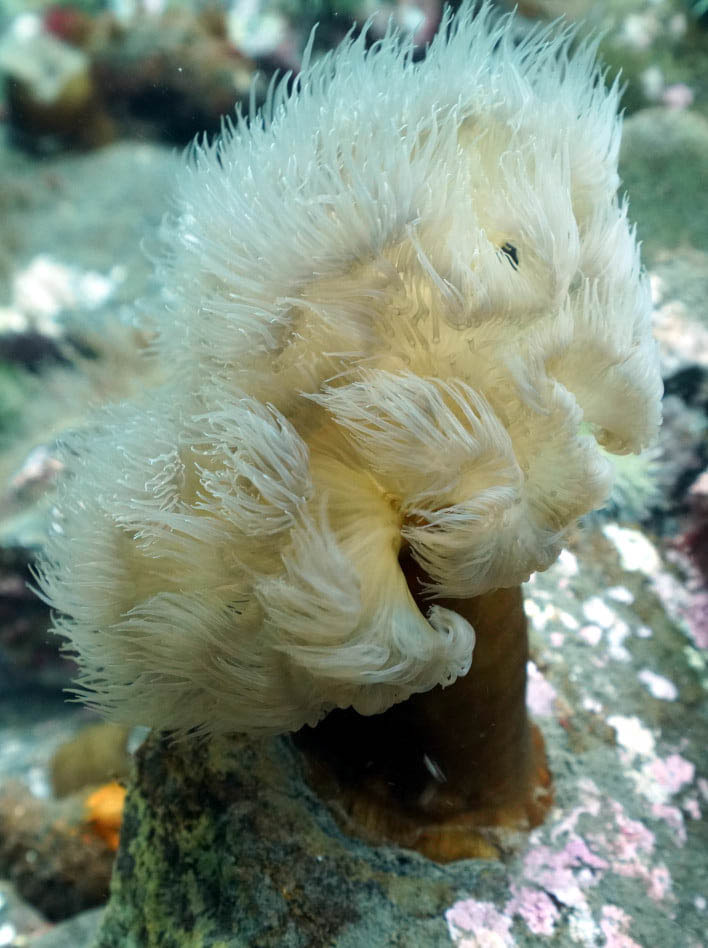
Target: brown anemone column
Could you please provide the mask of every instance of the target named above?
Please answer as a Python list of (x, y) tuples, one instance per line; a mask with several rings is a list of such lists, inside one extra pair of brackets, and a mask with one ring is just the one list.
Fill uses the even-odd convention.
[[(438, 600), (439, 604), (464, 616), (476, 630), (476, 643), (471, 671), (447, 688), (438, 687), (396, 705), (383, 714), (365, 717), (350, 710), (336, 710), (315, 728), (304, 728), (295, 738), (306, 753), (312, 783), (332, 807), (346, 829), (374, 841), (387, 840), (417, 850), (438, 861), (498, 855), (501, 830), (525, 830), (540, 823), (552, 799), (541, 734), (529, 723), (525, 703), (528, 639), (520, 587), (496, 590), (472, 599)], [(415, 599), (425, 609), (420, 593), (421, 577), (410, 557), (401, 561)]]

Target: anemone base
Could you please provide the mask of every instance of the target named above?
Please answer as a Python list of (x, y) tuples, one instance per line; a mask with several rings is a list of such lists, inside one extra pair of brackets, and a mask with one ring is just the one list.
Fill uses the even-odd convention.
[[(512, 833), (540, 825), (553, 799), (542, 736), (529, 722), (525, 702), (528, 639), (520, 587), (498, 590), (470, 600), (441, 600), (439, 604), (463, 614), (475, 628), (477, 639), (471, 672), (451, 685), (417, 695), (379, 715), (364, 717), (350, 710), (334, 711), (315, 728), (303, 728), (294, 739), (307, 759), (309, 780), (348, 832), (374, 842), (392, 842), (442, 862), (465, 858), (496, 858)], [(416, 577), (408, 577), (413, 591), (420, 587)]]

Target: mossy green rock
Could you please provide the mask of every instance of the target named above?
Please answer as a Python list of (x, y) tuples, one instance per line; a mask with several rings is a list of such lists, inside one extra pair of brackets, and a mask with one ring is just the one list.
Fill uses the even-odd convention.
[[(388, 848), (373, 849), (341, 833), (330, 814), (303, 782), (300, 762), (288, 739), (253, 741), (241, 739), (178, 747), (151, 737), (138, 754), (137, 775), (127, 799), (121, 841), (114, 872), (111, 897), (96, 944), (97, 948), (182, 948), (259, 946), (263, 948), (308, 948), (404, 945), (450, 946), (443, 910), (454, 901), (456, 889), (452, 873), (416, 854)], [(501, 876), (501, 867), (480, 863), (477, 870), (481, 892), (492, 878)]]

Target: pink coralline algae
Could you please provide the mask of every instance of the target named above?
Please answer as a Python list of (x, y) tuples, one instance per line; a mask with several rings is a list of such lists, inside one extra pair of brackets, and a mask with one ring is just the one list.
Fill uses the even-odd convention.
[(643, 948), (626, 933), (631, 921), (631, 917), (616, 905), (607, 905), (603, 907), (600, 927), (606, 939), (604, 948)]
[(671, 795), (678, 793), (684, 786), (691, 783), (695, 776), (695, 765), (678, 754), (672, 754), (664, 758), (656, 758), (649, 767), (649, 772), (652, 778)]
[(679, 846), (685, 845), (686, 837), (686, 833), (683, 815), (679, 808), (667, 804), (653, 803), (651, 809), (652, 816), (657, 819), (665, 821), (675, 835), (675, 839)]
[[(658, 861), (657, 837), (640, 815), (665, 822), (671, 832), (674, 846), (683, 846), (686, 836), (683, 811), (673, 801), (673, 797), (693, 785), (708, 800), (708, 781), (697, 778), (695, 765), (676, 751), (662, 758), (655, 754), (653, 736), (635, 719), (616, 719), (621, 756), (633, 777), (639, 794), (637, 801), (639, 818), (628, 813), (624, 805), (585, 777), (577, 783), (577, 804), (558, 816), (555, 824), (534, 832), (530, 838), (530, 847), (520, 862), (506, 902), (500, 906), (471, 899), (460, 901), (447, 912), (448, 927), (456, 948), (507, 948), (516, 944), (512, 934), (513, 922), (522, 923), (529, 934), (539, 939), (554, 938), (565, 925), (574, 942), (606, 948), (646, 948), (631, 937), (632, 916), (616, 905), (597, 903), (603, 890), (597, 886), (618, 877), (637, 881), (652, 902), (665, 906), (661, 911), (670, 912), (674, 902), (672, 877), (666, 863)], [(692, 795), (680, 803), (687, 814), (701, 816), (698, 798)], [(546, 681), (533, 665), (540, 682)]]
[(686, 798), (683, 802), (683, 808), (692, 820), (700, 820), (702, 815), (701, 809), (697, 799), (694, 797)]
[(671, 877), (667, 867), (662, 864), (651, 870), (650, 875), (648, 893), (653, 900), (658, 902), (664, 900), (669, 896), (671, 888)]
[[(616, 801), (610, 801), (610, 808), (614, 818), (614, 827), (615, 833), (610, 842), (610, 849), (614, 858), (613, 869), (621, 875), (635, 874), (631, 871), (639, 866), (643, 857), (651, 853), (655, 843), (655, 836), (644, 824), (627, 816), (621, 804)], [(607, 839), (599, 835), (598, 840), (603, 843), (607, 844)]]
[[(691, 785), (695, 777), (695, 765), (677, 753), (662, 758), (653, 756), (643, 764), (640, 771), (633, 774), (638, 791), (651, 805), (651, 814), (654, 819), (665, 821), (671, 830), (675, 842), (681, 846), (686, 842), (686, 834), (683, 812), (679, 807), (671, 803), (672, 797)], [(698, 801), (688, 799), (682, 804), (687, 813), (694, 819), (701, 817)]]
[(526, 698), (528, 709), (534, 716), (547, 717), (553, 714), (555, 700), (557, 696), (556, 690), (540, 671), (534, 662), (527, 662), (527, 691)]
[(531, 933), (537, 935), (551, 936), (555, 932), (555, 927), (560, 915), (553, 901), (544, 891), (526, 886), (511, 890), (515, 896), (507, 906), (507, 911), (517, 914), (523, 919)]
[(513, 948), (515, 942), (510, 931), (512, 918), (501, 912), (491, 903), (467, 899), (457, 903), (446, 912), (446, 919), (451, 937), (458, 948)]
[[(459, 901), (447, 912), (449, 930), (457, 948), (500, 948), (514, 944), (510, 926), (515, 918), (521, 919), (530, 933), (538, 937), (553, 937), (561, 918), (561, 905), (570, 912), (571, 927), (588, 930), (581, 943), (596, 944), (592, 931), (605, 934), (604, 948), (634, 948), (636, 944), (628, 933), (631, 917), (615, 906), (605, 905), (598, 920), (587, 894), (609, 875), (639, 880), (654, 903), (671, 899), (672, 879), (665, 863), (655, 863), (656, 836), (644, 823), (629, 816), (620, 802), (608, 797), (589, 779), (579, 781), (580, 802), (548, 831), (536, 831), (530, 838), (531, 847), (523, 858), (519, 880), (511, 885), (510, 897), (502, 908), (472, 899)], [(678, 760), (667, 758), (663, 772), (671, 773), (671, 786), (684, 786), (690, 770)], [(595, 828), (582, 835), (581, 821), (590, 820)], [(668, 819), (668, 815), (662, 811), (658, 818)]]
[(585, 889), (599, 881), (598, 870), (604, 871), (609, 868), (608, 862), (590, 850), (584, 840), (576, 834), (571, 834), (565, 846), (560, 851), (544, 845), (533, 847), (526, 856), (524, 862), (524, 874), (527, 880), (534, 882), (558, 902), (569, 907), (588, 911), (588, 906), (584, 893)]

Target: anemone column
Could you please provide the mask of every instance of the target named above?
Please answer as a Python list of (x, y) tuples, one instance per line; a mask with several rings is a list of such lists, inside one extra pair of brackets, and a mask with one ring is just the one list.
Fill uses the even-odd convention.
[[(312, 782), (333, 807), (346, 828), (373, 841), (386, 840), (417, 849), (437, 861), (497, 855), (500, 829), (525, 829), (540, 824), (552, 800), (542, 737), (528, 719), (525, 702), (528, 641), (521, 587), (496, 590), (474, 598), (440, 600), (439, 604), (461, 614), (476, 630), (476, 643), (471, 671), (446, 688), (440, 686), (402, 702), (382, 714), (366, 717), (349, 710), (335, 710), (318, 727), (302, 729), (295, 739), (308, 757)], [(401, 562), (415, 600), (421, 604), (422, 577), (411, 557)]]

